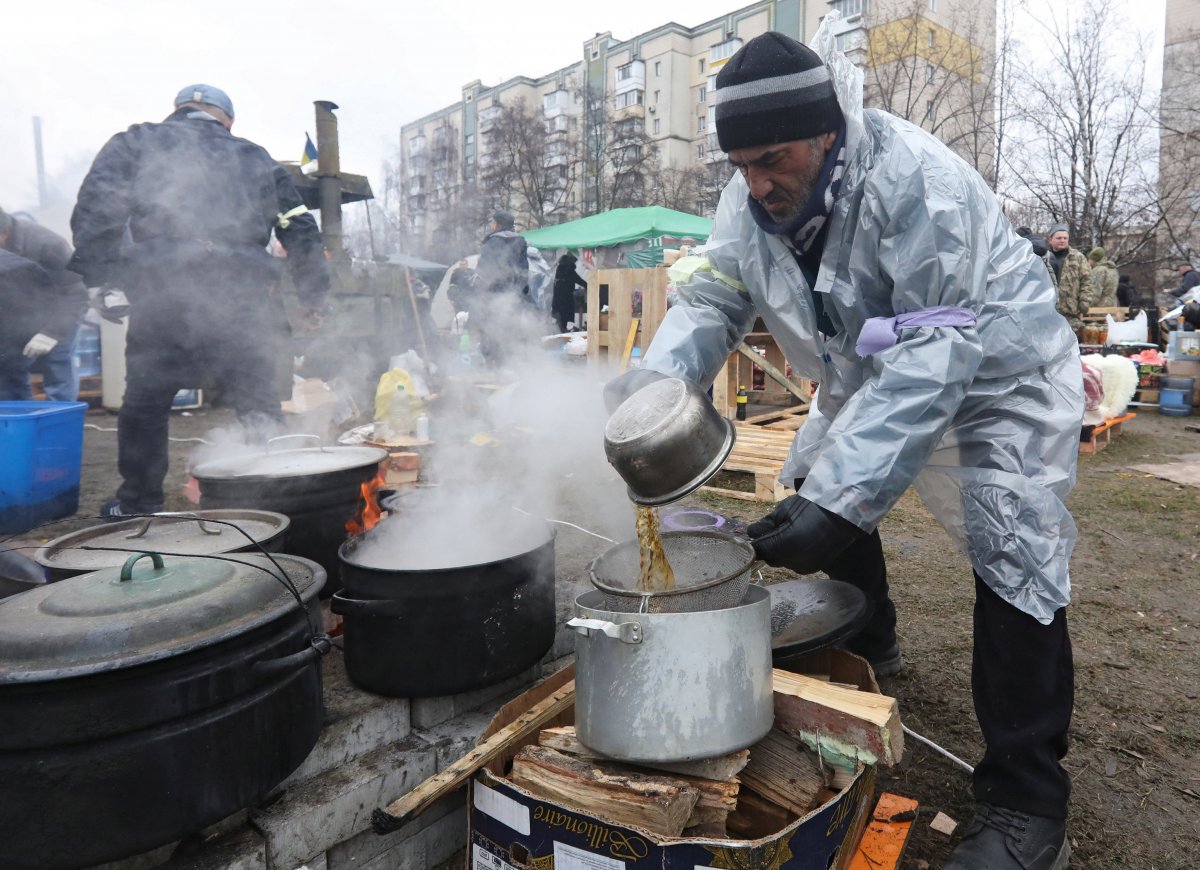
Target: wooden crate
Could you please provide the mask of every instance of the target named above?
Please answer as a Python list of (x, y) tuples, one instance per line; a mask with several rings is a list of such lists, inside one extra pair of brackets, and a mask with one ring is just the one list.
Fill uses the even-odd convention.
[(795, 491), (780, 482), (778, 478), (788, 454), (794, 436), (794, 432), (768, 430), (754, 424), (739, 422), (736, 426), (736, 439), (733, 450), (723, 466), (722, 471), (746, 473), (753, 476), (755, 486), (753, 492), (710, 486), (701, 487), (703, 490), (723, 497), (772, 503), (780, 501)]
[[(588, 327), (587, 332), (589, 362), (618, 367), (635, 317), (639, 320), (634, 344), (643, 354), (647, 350), (667, 310), (666, 296), (667, 274), (664, 265), (648, 269), (603, 269), (595, 271), (589, 280), (587, 294)], [(600, 294), (602, 285), (608, 288), (608, 313), (600, 314)], [(640, 305), (635, 311), (635, 291), (640, 291)]]

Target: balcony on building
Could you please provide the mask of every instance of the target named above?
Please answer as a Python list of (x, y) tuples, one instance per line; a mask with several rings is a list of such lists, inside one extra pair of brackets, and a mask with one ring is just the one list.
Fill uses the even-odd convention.
[(645, 91), (645, 62), (640, 60), (635, 60), (617, 67), (615, 73), (614, 94), (620, 95), (630, 91)]
[(433, 162), (445, 162), (454, 155), (455, 129), (448, 125), (443, 125), (433, 129), (431, 149)]
[(711, 47), (709, 50), (708, 67), (711, 69), (723, 64), (742, 47), (743, 41), (739, 38), (728, 35), (725, 40)]
[(547, 137), (552, 139), (561, 138), (569, 131), (571, 124), (571, 119), (568, 115), (562, 114), (558, 114), (552, 117), (548, 117), (545, 121), (544, 127)]
[(549, 120), (563, 115), (571, 106), (573, 102), (571, 93), (565, 89), (560, 88), (543, 96), (543, 114)]
[(614, 113), (614, 120), (618, 121), (631, 118), (644, 118), (644, 90), (629, 90), (614, 95), (613, 101)]
[(828, 4), (831, 9), (839, 11), (847, 22), (852, 18), (859, 19), (864, 15), (869, 14), (870, 8), (870, 0), (828, 0)]
[(498, 120), (502, 110), (501, 105), (493, 105), (478, 111), (478, 127), (481, 132), (485, 132), (493, 127)]

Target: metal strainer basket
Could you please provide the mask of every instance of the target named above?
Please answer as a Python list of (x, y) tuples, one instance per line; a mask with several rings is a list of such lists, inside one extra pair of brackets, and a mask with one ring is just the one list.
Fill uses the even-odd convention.
[(623, 542), (611, 548), (590, 563), (588, 570), (592, 584), (605, 594), (605, 608), (614, 612), (676, 613), (725, 609), (740, 605), (748, 588), (755, 559), (753, 547), (747, 540), (718, 531), (678, 531), (661, 534), (664, 552), (675, 576), (676, 589), (662, 592), (643, 592), (636, 589), (640, 574), (640, 546), (637, 540)]

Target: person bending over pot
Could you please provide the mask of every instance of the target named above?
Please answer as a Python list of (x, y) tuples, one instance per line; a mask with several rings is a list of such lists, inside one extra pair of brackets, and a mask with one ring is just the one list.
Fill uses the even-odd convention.
[(799, 431), (782, 474), (798, 491), (748, 528), (759, 558), (805, 575), (820, 571), (863, 588), (874, 608), (870, 623), (847, 647), (871, 661), (879, 675), (896, 674), (903, 666), (877, 525), (911, 484), (968, 555), (975, 585), (973, 683), (975, 707), (987, 747), (973, 774), (977, 811), (945, 870), (1066, 867), (1069, 853), (1065, 822), (1071, 782), (1062, 765), (1073, 702), (1073, 666), (1066, 611), (1070, 589), (1068, 565), (1077, 529), (1063, 502), (1073, 484), (1083, 404), (1081, 366), (1075, 337), (1055, 307), (1055, 291), (1046, 269), (1012, 227), (985, 181), (932, 135), (884, 111), (862, 109), (862, 74), (832, 47), (832, 34), (816, 34), (825, 58), (783, 34), (769, 32), (746, 43), (716, 75), (717, 140), (737, 173), (724, 189), (703, 264), (681, 287), (642, 363), (605, 386), (610, 409), (645, 384), (668, 375), (708, 385), (760, 315), (797, 373), (821, 383), (806, 423)]

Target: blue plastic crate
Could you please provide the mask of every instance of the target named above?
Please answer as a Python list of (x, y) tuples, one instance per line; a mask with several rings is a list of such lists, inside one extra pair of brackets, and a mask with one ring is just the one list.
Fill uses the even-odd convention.
[(82, 456), (83, 424), (87, 403), (0, 401), (0, 534), (15, 534), (25, 532), (45, 522), (73, 515), (78, 509)]

